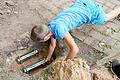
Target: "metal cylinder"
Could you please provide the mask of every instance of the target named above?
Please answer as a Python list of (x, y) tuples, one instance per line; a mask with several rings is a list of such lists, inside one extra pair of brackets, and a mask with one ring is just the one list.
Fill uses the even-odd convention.
[(24, 74), (25, 73), (28, 73), (34, 69), (40, 66), (45, 63), (44, 60), (41, 60), (37, 62), (36, 63), (29, 66), (23, 69)]
[(18, 64), (19, 63), (20, 64), (34, 56), (35, 56), (40, 53), (39, 52), (38, 50), (34, 50), (32, 51), (31, 51), (21, 56), (18, 56), (16, 60)]

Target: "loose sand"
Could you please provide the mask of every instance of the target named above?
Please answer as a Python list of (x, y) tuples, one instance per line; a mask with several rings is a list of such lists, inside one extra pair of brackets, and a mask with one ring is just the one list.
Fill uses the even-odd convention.
[[(113, 76), (109, 73), (107, 69), (99, 68), (100, 69), (95, 69), (91, 71), (90, 70), (89, 66), (88, 66), (84, 60), (80, 59), (73, 59), (75, 60), (60, 61), (56, 61), (54, 64), (50, 65), (51, 66), (47, 69), (48, 75), (47, 79), (44, 80), (116, 80), (117, 79), (113, 78)], [(43, 80), (45, 79), (41, 79)]]
[(61, 61), (56, 62), (53, 66), (50, 67), (49, 71), (50, 73), (48, 77), (48, 80), (91, 80), (90, 77), (89, 67), (86, 63), (86, 62), (81, 59), (78, 60), (76, 59), (73, 60)]

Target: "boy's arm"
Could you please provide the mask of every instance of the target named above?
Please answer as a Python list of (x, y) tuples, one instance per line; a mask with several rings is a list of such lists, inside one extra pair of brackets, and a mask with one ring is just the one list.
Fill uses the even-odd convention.
[(76, 55), (78, 53), (79, 49), (77, 46), (77, 45), (74, 40), (70, 34), (71, 33), (66, 33), (65, 38), (64, 36), (64, 40), (69, 47), (70, 50), (69, 51), (67, 56), (65, 60), (69, 59), (73, 59)]
[(46, 56), (45, 62), (49, 61), (51, 57), (56, 46), (56, 38), (55, 40), (52, 36), (51, 38), (51, 42), (49, 46), (48, 53), (47, 58)]

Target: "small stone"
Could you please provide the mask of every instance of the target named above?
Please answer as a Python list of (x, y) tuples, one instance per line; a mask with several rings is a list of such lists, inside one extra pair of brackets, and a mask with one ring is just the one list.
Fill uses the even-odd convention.
[(99, 47), (103, 48), (104, 46), (105, 48), (106, 44), (102, 42), (100, 44), (99, 42)]
[(16, 11), (13, 12), (16, 14), (18, 14), (18, 12)]
[(5, 4), (10, 7), (10, 6), (14, 6), (14, 2), (12, 1), (5, 1)]
[(0, 11), (0, 15), (3, 15), (4, 13), (1, 9)]
[(10, 59), (8, 58), (7, 57), (6, 62), (10, 62)]
[(15, 52), (10, 52), (11, 57), (14, 53)]
[(23, 50), (29, 47), (25, 46), (20, 46), (16, 49), (21, 50)]
[(12, 10), (7, 10), (8, 13), (12, 12), (10, 11)]
[(111, 35), (112, 34), (112, 30), (111, 29), (107, 29), (105, 34), (107, 35)]

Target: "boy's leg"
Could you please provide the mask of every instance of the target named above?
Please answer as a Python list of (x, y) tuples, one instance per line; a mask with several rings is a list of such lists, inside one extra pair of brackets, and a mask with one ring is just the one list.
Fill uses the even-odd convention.
[(117, 8), (113, 10), (107, 14), (107, 19), (110, 20), (114, 18), (120, 14), (120, 7), (118, 8)]

